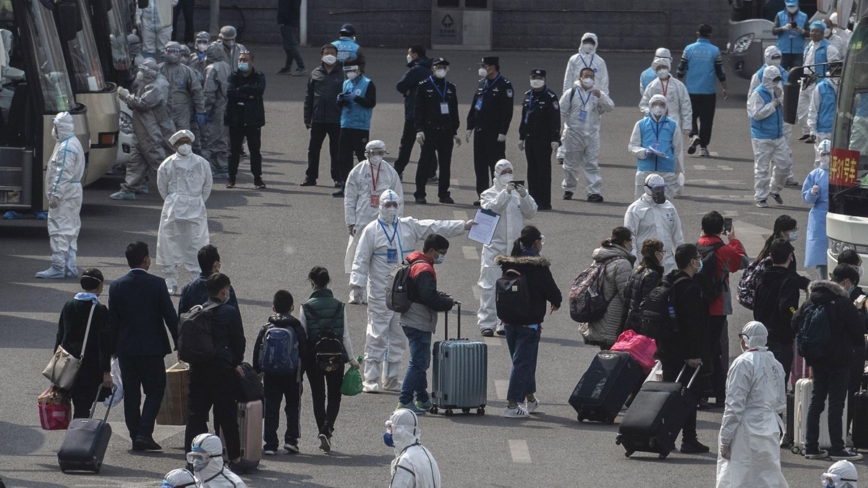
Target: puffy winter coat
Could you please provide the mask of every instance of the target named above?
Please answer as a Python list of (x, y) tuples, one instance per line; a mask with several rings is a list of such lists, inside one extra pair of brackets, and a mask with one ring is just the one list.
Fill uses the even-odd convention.
[(657, 268), (643, 267), (637, 267), (633, 272), (624, 291), (624, 304), (622, 308), (619, 333), (627, 330), (642, 331), (642, 311), (640, 305), (645, 298), (655, 287), (659, 285), (663, 276), (663, 266)]
[(588, 332), (584, 338), (586, 343), (607, 347), (613, 346), (619, 335), (622, 312), (624, 305), (624, 293), (633, 268), (633, 263), (636, 259), (629, 250), (619, 245), (607, 243), (593, 252), (592, 258), (596, 264), (609, 259), (615, 258), (607, 264), (604, 271), (603, 294), (610, 301), (605, 314), (602, 319), (589, 323)]

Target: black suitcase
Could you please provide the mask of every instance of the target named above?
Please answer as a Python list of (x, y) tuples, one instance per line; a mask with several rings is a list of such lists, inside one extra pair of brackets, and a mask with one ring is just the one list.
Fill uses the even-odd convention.
[[(86, 419), (75, 419), (71, 421), (57, 456), (61, 471), (64, 472), (72, 470), (89, 471), (96, 473), (100, 472), (109, 441), (112, 435), (112, 430), (107, 420), (111, 407), (107, 408), (103, 419), (93, 419), (102, 387), (99, 388), (97, 396), (90, 413), (90, 417)], [(113, 400), (114, 394), (114, 388), (111, 396)]]
[(590, 420), (612, 424), (629, 396), (643, 376), (640, 366), (633, 360), (629, 353), (602, 351), (596, 355), (589, 368), (581, 378), (570, 397), (569, 402), (576, 411), (578, 421)]
[(675, 441), (690, 411), (696, 407), (698, 398), (690, 389), (697, 377), (700, 368), (696, 368), (687, 386), (680, 383), (687, 366), (685, 365), (675, 382), (661, 382), (651, 381), (644, 383), (639, 393), (625, 415), (620, 425), (616, 443), (624, 446), (627, 458), (637, 451), (657, 453), (660, 460), (664, 459), (675, 447)]
[(786, 392), (786, 428), (785, 437), (782, 441), (781, 446), (787, 448), (791, 447), (794, 441), (795, 431), (795, 394), (791, 391)]
[(866, 391), (866, 382), (868, 382), (868, 377), (863, 375), (862, 384), (860, 391), (854, 394), (852, 405), (849, 406), (852, 413), (852, 419), (851, 436), (853, 447), (857, 449), (868, 449), (868, 391)]

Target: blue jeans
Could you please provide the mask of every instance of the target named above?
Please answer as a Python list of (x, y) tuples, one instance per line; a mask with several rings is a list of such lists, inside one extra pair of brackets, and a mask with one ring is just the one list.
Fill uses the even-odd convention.
[(818, 443), (820, 432), (820, 417), (824, 409), (827, 396), (829, 400), (828, 425), (832, 451), (840, 450), (845, 448), (842, 429), (842, 419), (844, 404), (848, 394), (849, 376), (849, 367), (838, 368), (820, 367), (814, 366), (813, 371), (813, 390), (808, 412), (807, 422), (806, 443), (805, 447), (807, 451), (815, 452), (819, 447)]
[(510, 376), (507, 398), (509, 402), (521, 403), (525, 401), (526, 397), (536, 392), (536, 378), (535, 378), (540, 337), (541, 331), (537, 325), (535, 329), (527, 326), (520, 326), (505, 324), (506, 339), (513, 365)]
[(427, 371), (430, 364), (432, 349), (431, 350), (432, 333), (409, 327), (401, 326), (409, 342), (409, 362), (402, 385), (399, 402), (406, 405), (414, 401), (414, 393), (416, 401), (424, 403), (430, 400), (427, 390)]

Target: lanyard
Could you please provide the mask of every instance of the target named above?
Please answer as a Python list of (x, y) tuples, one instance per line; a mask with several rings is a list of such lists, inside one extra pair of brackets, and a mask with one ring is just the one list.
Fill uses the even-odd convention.
[[(661, 120), (655, 122), (654, 131), (655, 129), (655, 138), (658, 142), (659, 140), (659, 136), (661, 128), (660, 127), (661, 123), (665, 123), (664, 118), (665, 116), (664, 114), (664, 117), (661, 117)], [(653, 116), (649, 114), (649, 117), (652, 117), (652, 122), (653, 120)]]
[(482, 93), (483, 97), (488, 90), (488, 89), (494, 85), (501, 77), (500, 73), (498, 76), (489, 84), (487, 79), (484, 83)]
[(527, 105), (527, 110), (525, 116), (524, 123), (527, 124), (529, 116), (532, 111), (533, 99), (533, 91), (532, 89), (530, 93), (529, 93)]
[(394, 223), (393, 226), (394, 231), (390, 239), (386, 228), (382, 221), (381, 222), (378, 218), (378, 222), (380, 226), (383, 230), (385, 237), (386, 237), (389, 244), (391, 246), (397, 234), (398, 230), (397, 222)]
[(447, 101), (447, 96), (446, 98), (448, 87), (447, 83), (444, 80), (444, 86), (442, 92), (440, 90), (437, 86), (433, 77), (429, 76), (429, 79), (434, 87), (438, 94), (440, 94), (442, 100), (445, 102)]
[(575, 89), (582, 103), (582, 108), (584, 109), (586, 105), (590, 100), (592, 95), (592, 94), (589, 90), (587, 99), (584, 98), (581, 91), (577, 86)]
[(373, 187), (373, 193), (376, 194), (377, 190), (377, 184), (380, 174), (380, 170), (381, 168), (378, 164), (378, 169), (376, 177), (374, 177), (373, 170), (373, 165), (370, 165), (369, 167), (371, 174), (372, 181)]
[(585, 63), (585, 61), (581, 53), (580, 55), (580, 59), (582, 62), (585, 68), (590, 68), (592, 67), (595, 55), (592, 55), (590, 62), (591, 63)]
[(665, 81), (661, 80), (661, 85), (664, 97), (666, 97), (667, 96), (668, 86), (670, 82), (670, 79), (668, 79), (664, 82)]

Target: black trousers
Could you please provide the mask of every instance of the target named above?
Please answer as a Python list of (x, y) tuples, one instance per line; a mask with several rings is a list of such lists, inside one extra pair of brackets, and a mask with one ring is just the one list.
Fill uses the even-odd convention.
[(698, 134), (701, 147), (707, 147), (711, 137), (716, 106), (716, 94), (689, 94), (693, 110), (692, 123), (692, 128), (690, 134), (691, 137)]
[(324, 434), (330, 437), (340, 410), (342, 396), (340, 392), (344, 373), (344, 369), (326, 372), (318, 367), (313, 359), (306, 362), (305, 371), (310, 387), (310, 392), (315, 420), (320, 434)]
[(551, 208), (551, 188), (552, 168), (551, 157), (553, 152), (549, 138), (537, 136), (530, 134), (525, 141), (525, 151), (528, 165), (527, 176), (527, 188), (540, 208)]
[(409, 161), (415, 141), (416, 132), (414, 121), (405, 119), (399, 147), (398, 156), (394, 163), (394, 168), (401, 176), (409, 163)]
[[(716, 402), (720, 403), (725, 400), (726, 390), (726, 380), (728, 372), (729, 363), (728, 334), (728, 327), (727, 316), (709, 316), (710, 330), (710, 346), (712, 365), (714, 370), (710, 377), (711, 389), (715, 398)], [(726, 348), (724, 348), (724, 334), (726, 338), (725, 340)]]
[(176, 41), (178, 40), (179, 25), (179, 16), (183, 11), (184, 21), (184, 43), (192, 43), (194, 40), (195, 29), (194, 31), (194, 20), (195, 0), (178, 0), (178, 4), (173, 9), (173, 28), (171, 38), (171, 40)]
[(438, 184), (438, 198), (444, 198), (449, 197), (449, 190), (451, 174), (451, 161), (454, 142), (452, 133), (448, 131), (425, 132), (425, 139), (417, 168), (415, 180), (416, 184), (416, 191), (413, 195), (417, 198), (424, 198), (426, 194), (426, 184), (429, 178), (437, 172), (438, 160), (440, 173)]
[(302, 391), (302, 383), (298, 381), (296, 375), (280, 375), (265, 373), (264, 378), (264, 393), (265, 397), (264, 416), (264, 429), (263, 438), (266, 450), (276, 450), (280, 444), (277, 434), (279, 426), (281, 401), (285, 399), (286, 429), (284, 436), (284, 443), (296, 444), (300, 436), (300, 402)]
[(855, 410), (853, 403), (854, 397), (855, 394), (860, 391), (864, 374), (864, 360), (859, 359), (851, 362), (849, 377), (847, 405), (848, 405), (847, 420), (848, 431), (852, 424), (853, 417)]
[(328, 135), (329, 141), (330, 169), (331, 178), (336, 181), (340, 181), (340, 173), (338, 163), (338, 158), (340, 131), (340, 123), (328, 123), (312, 122), (310, 132), (310, 140), (308, 150), (308, 168), (306, 172), (306, 178), (314, 180), (318, 179), (319, 175), (320, 154), (324, 140)]
[(225, 440), (225, 447), (229, 460), (234, 460), (241, 456), (240, 449), (240, 433), (237, 421), (237, 404), (235, 400), (235, 386), (238, 379), (238, 375), (234, 368), (218, 364), (191, 366), (189, 376), (188, 399), (188, 420), (185, 432), (185, 451), (189, 451), (195, 437), (208, 431), (209, 413), (213, 406), (215, 424), (219, 426)]
[[(697, 410), (696, 405), (693, 405), (682, 427), (682, 442), (697, 439)], [(663, 370), (663, 382), (675, 382), (685, 363), (681, 362), (670, 363), (668, 362), (662, 362)], [(701, 384), (700, 377), (702, 373), (701, 371), (690, 390), (698, 397), (701, 393)], [(685, 370), (684, 374), (681, 379), (682, 384), (687, 385), (695, 369), (688, 367)]]
[(790, 54), (782, 54), (781, 59), (781, 68), (788, 71), (794, 67), (801, 66), (803, 62), (803, 53), (792, 53)]
[(250, 167), (252, 175), (257, 178), (261, 178), (262, 174), (262, 158), (260, 150), (261, 146), (261, 127), (244, 126), (240, 127), (229, 127), (230, 141), (229, 172), (230, 179), (235, 179), (239, 168), (240, 156), (245, 138), (246, 138), (249, 152)]
[(344, 184), (347, 178), (354, 165), (352, 160), (354, 152), (359, 162), (365, 160), (365, 146), (369, 140), (369, 130), (365, 130), (345, 128), (341, 128), (339, 136), (338, 164), (339, 176), (336, 180)]
[[(135, 440), (136, 436), (152, 436), (156, 419), (166, 387), (166, 377), (163, 354), (153, 356), (126, 356), (118, 358), (121, 371), (121, 379), (124, 386), (124, 412), (125, 420), (131, 439)], [(144, 391), (145, 400), (142, 404), (142, 395)]]
[(96, 359), (86, 358), (85, 359), (76, 377), (74, 385), (70, 393), (71, 401), (73, 408), (73, 418), (88, 418), (92, 407), (97, 396), (97, 392), (101, 389), (103, 374)]
[(494, 175), (494, 168), (497, 161), (505, 158), (505, 142), (497, 142), (497, 132), (487, 132), (476, 129), (474, 132), (474, 145), (473, 152), (476, 181), (476, 191), (478, 196), (492, 185), (492, 179)]

